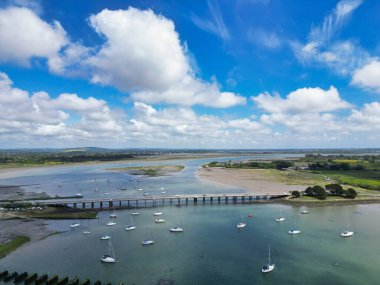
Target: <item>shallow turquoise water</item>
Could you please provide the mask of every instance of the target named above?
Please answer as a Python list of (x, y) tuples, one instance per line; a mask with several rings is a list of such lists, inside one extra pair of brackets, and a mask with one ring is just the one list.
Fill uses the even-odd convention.
[[(167, 207), (162, 208), (166, 224), (154, 224), (153, 209), (139, 209), (140, 216), (135, 217), (136, 230), (129, 232), (124, 230), (130, 219), (130, 210), (118, 211), (117, 225), (107, 228), (108, 213), (104, 211), (98, 220), (82, 221), (82, 226), (89, 228), (92, 233), (86, 236), (81, 233), (83, 229), (69, 230), (70, 221), (59, 222), (60, 226), (67, 231), (63, 233), (24, 247), (0, 261), (0, 267), (13, 270), (76, 276), (97, 280), (117, 282), (124, 282), (128, 284), (155, 284), (159, 279), (172, 278), (176, 284), (285, 284), (316, 284), (377, 284), (380, 252), (377, 241), (380, 234), (378, 218), (380, 211), (379, 205), (368, 205), (310, 208), (310, 214), (302, 215), (299, 208), (273, 204), (259, 205), (222, 205), (209, 206)], [(111, 234), (118, 263), (109, 265), (101, 264), (100, 257), (108, 252), (107, 241), (99, 240), (102, 234)], [(267, 245), (271, 246), (272, 258), (277, 267), (274, 272), (264, 275), (260, 272), (261, 266), (267, 262)], [(356, 232), (352, 238), (340, 238), (339, 233), (346, 228), (347, 215), (350, 217), (351, 227)], [(169, 233), (169, 228), (177, 224), (179, 216), (186, 232), (180, 234)], [(248, 213), (254, 213), (254, 218), (246, 218), (247, 227), (240, 231), (235, 228), (242, 215), (246, 217)], [(286, 232), (293, 226), (295, 217), (302, 233), (298, 236), (291, 236)], [(152, 237), (156, 243), (152, 246), (143, 247), (140, 240)], [(279, 215), (281, 208), (288, 219), (282, 223), (277, 223), (273, 220)]]

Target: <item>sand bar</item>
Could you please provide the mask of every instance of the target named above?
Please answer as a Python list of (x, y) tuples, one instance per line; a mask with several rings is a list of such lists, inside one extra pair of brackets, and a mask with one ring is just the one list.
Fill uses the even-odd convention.
[(279, 181), (277, 177), (273, 175), (268, 171), (264, 169), (244, 169), (222, 168), (212, 167), (214, 168), (200, 168), (198, 171), (198, 176), (203, 179), (227, 185), (243, 188), (252, 193), (267, 194), (280, 194), (291, 191), (305, 189), (307, 185), (290, 185), (283, 182)]

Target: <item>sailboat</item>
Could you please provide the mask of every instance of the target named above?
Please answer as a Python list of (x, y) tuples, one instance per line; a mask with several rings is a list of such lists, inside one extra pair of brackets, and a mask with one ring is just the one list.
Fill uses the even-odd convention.
[(114, 207), (113, 208), (113, 213), (108, 216), (111, 218), (117, 218), (116, 211)]
[(261, 271), (264, 273), (268, 273), (275, 269), (275, 264), (271, 264), (270, 245), (269, 247), (268, 245), (268, 263), (267, 265), (263, 265), (261, 269)]
[(243, 221), (243, 217), (241, 217), (241, 222), (238, 223), (236, 227), (238, 228), (236, 229), (241, 229), (245, 227), (246, 227), (246, 223), (244, 222)]
[[(108, 263), (114, 263), (116, 262), (115, 257), (115, 255), (113, 247), (110, 238), (109, 240), (109, 244), (108, 242), (109, 248), (109, 254), (107, 255), (103, 255), (102, 259), (101, 257), (101, 262)], [(111, 257), (111, 253), (112, 251), (112, 255)]]
[(76, 212), (74, 209), (75, 213), (74, 211), (75, 218), (75, 222), (70, 225), (70, 228), (76, 228), (80, 226), (80, 222), (79, 224), (77, 217)]
[(178, 215), (178, 223), (176, 227), (174, 227), (170, 228), (170, 232), (178, 233), (179, 232), (183, 232), (184, 230), (182, 226), (182, 224)]
[(158, 206), (158, 211), (154, 212), (154, 216), (160, 216), (164, 214), (160, 211), (159, 207)]
[(133, 221), (133, 217), (131, 214), (131, 220), (130, 225), (128, 225), (125, 229), (126, 231), (130, 231), (135, 229), (136, 227), (135, 225), (134, 227)]
[(116, 225), (116, 222), (115, 222), (111, 220), (112, 221), (107, 222), (106, 226), (107, 225), (108, 226), (112, 226)]
[(276, 222), (281, 222), (285, 221), (285, 217), (283, 217), (283, 213), (281, 209), (281, 213), (280, 217), (276, 218)]
[[(153, 237), (152, 239), (141, 240), (143, 241), (140, 243), (144, 246), (149, 245), (153, 245), (154, 243)], [(152, 232), (151, 235), (152, 237)]]
[(165, 221), (165, 220), (161, 218), (157, 218), (156, 220), (155, 218), (155, 223), (164, 223)]
[(83, 230), (82, 233), (83, 234), (87, 235), (92, 233), (88, 230), (88, 219), (87, 221), (87, 225), (86, 229)]
[(294, 228), (288, 231), (289, 234), (292, 235), (296, 235), (301, 233), (301, 231), (297, 229), (296, 223), (296, 219), (294, 223)]
[(100, 239), (103, 240), (107, 240), (111, 239), (111, 236), (107, 235), (103, 235), (103, 237), (102, 235)]
[(342, 232), (341, 232), (340, 236), (343, 237), (350, 237), (354, 235), (354, 232), (352, 231), (350, 231), (349, 224), (348, 220), (347, 222), (347, 230), (346, 230)]

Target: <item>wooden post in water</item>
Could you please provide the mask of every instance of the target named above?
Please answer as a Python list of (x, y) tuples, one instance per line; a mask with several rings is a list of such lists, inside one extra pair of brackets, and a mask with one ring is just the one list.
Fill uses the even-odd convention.
[(101, 200), (100, 205), (101, 210), (103, 207), (103, 202)]
[(91, 202), (91, 207), (93, 210), (94, 206), (94, 202)]
[(222, 202), (221, 201), (221, 197), (219, 195), (218, 197), (218, 203)]

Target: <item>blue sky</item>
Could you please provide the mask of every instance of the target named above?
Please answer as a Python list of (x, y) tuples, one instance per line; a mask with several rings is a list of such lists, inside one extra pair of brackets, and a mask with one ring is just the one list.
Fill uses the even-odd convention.
[(62, 147), (91, 146), (123, 148), (133, 147), (206, 148), (316, 148), (379, 147), (380, 129), (380, 23), (379, 18), (380, 2), (373, 0), (305, 1), (253, 0), (227, 1), (132, 1), (102, 0), (50, 1), (9, 0), (1, 2), (0, 10), (0, 148), (27, 147)]

